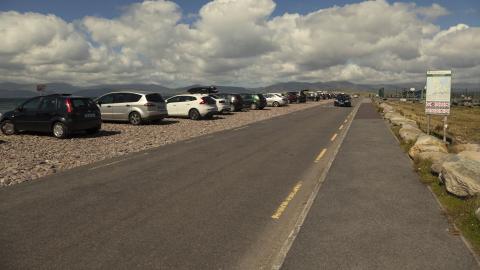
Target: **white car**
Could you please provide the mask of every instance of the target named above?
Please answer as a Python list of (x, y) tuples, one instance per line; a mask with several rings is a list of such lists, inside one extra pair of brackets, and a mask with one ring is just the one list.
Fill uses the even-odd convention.
[(275, 107), (284, 106), (288, 104), (288, 102), (287, 98), (277, 93), (269, 93), (264, 95), (267, 101), (267, 106), (271, 106)]
[(230, 101), (214, 94), (209, 94), (209, 96), (213, 98), (216, 102), (217, 108), (219, 113), (222, 114), (226, 112), (230, 112), (231, 108), (231, 106)]
[(199, 94), (183, 94), (171, 97), (166, 100), (167, 106), (167, 111), (169, 116), (178, 117), (188, 117), (193, 120), (198, 120), (202, 118), (211, 118), (213, 115), (218, 113), (218, 109), (216, 105), (216, 101), (211, 97), (207, 95)]

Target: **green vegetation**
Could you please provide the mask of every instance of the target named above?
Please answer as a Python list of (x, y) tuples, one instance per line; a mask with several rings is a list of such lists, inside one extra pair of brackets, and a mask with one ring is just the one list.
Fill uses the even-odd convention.
[[(449, 136), (459, 143), (480, 143), (480, 107), (473, 107), (453, 106), (451, 109), (451, 113), (448, 117), (448, 129), (447, 131)], [(423, 131), (427, 131), (427, 118), (426, 118), (424, 105), (425, 104), (393, 101), (387, 102), (392, 106), (402, 115), (417, 122)], [(431, 130), (436, 136), (441, 137), (443, 136), (443, 116), (431, 116)]]
[(431, 174), (431, 162), (424, 161), (422, 162), (416, 162), (415, 165), (416, 170), (419, 174), (422, 182), (430, 186), (430, 187), (442, 205), (446, 212), (448, 218), (451, 223), (455, 224), (469, 242), (476, 253), (480, 255), (480, 222), (475, 215), (475, 210), (480, 207), (480, 197), (473, 197), (464, 199), (454, 196), (447, 192), (444, 185), (440, 184), (437, 177)]

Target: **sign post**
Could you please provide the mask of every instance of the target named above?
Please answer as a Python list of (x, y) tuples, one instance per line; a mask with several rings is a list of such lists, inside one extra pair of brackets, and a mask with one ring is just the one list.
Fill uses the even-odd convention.
[(430, 132), (430, 115), (444, 115), (443, 137), (443, 141), (446, 142), (447, 117), (450, 113), (451, 98), (451, 82), (452, 72), (449, 70), (444, 70), (442, 71), (427, 71), (426, 97), (425, 108), (425, 112), (427, 115), (428, 121), (427, 125), (428, 133)]

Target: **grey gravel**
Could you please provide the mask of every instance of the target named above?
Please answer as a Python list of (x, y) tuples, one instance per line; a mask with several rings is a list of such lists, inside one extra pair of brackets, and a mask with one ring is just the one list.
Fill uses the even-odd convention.
[(267, 108), (263, 110), (254, 110), (247, 112), (238, 112), (228, 115), (222, 115), (210, 120), (193, 121), (188, 119), (168, 118), (157, 124), (151, 124), (139, 126), (134, 126), (124, 123), (104, 123), (99, 134), (92, 136), (81, 134), (75, 135), (68, 139), (61, 140), (54, 138), (47, 134), (25, 134), (9, 136), (0, 135), (0, 187), (7, 186), (37, 179), (64, 170), (98, 161), (176, 142), (199, 136), (242, 126), (251, 123), (328, 103), (330, 101), (322, 101), (317, 103), (295, 104), (289, 106), (276, 108)]

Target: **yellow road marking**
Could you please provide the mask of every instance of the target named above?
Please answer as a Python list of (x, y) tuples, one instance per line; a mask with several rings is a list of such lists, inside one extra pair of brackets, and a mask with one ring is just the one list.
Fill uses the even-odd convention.
[(344, 126), (343, 123), (339, 128), (339, 130), (342, 130)]
[(279, 219), (287, 207), (290, 202), (290, 200), (291, 202), (298, 191), (299, 191), (302, 185), (302, 181), (299, 181), (294, 187), (287, 197), (280, 205), (273, 215), (270, 217), (273, 219)]
[(325, 147), (319, 154), (315, 160), (315, 163), (317, 163), (325, 154), (327, 150)]
[(336, 133), (332, 136), (331, 141), (334, 141), (336, 139), (337, 135), (337, 133)]

